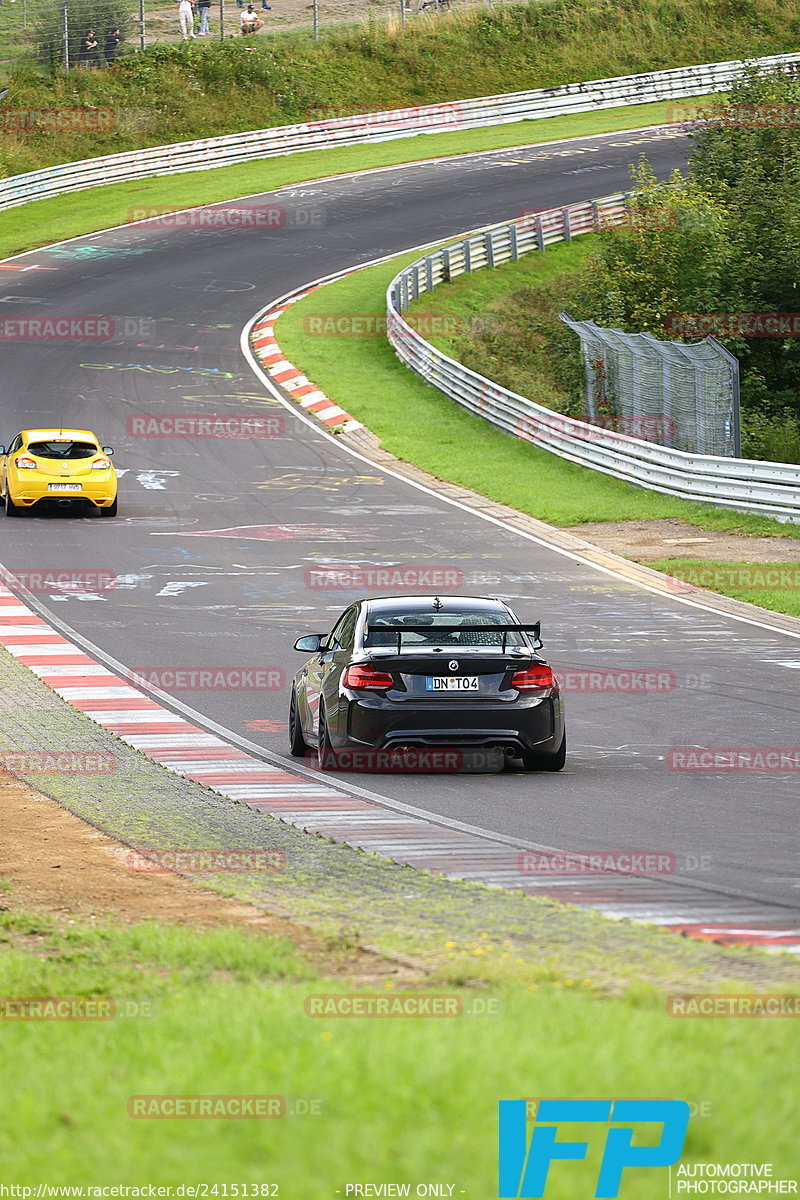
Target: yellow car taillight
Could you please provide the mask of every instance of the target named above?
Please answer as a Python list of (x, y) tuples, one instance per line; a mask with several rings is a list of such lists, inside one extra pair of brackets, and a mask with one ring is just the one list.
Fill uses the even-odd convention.
[(105, 457), (101, 457), (92, 462), (92, 469), (102, 470), (103, 469), (109, 469), (111, 465), (110, 460)]
[(25, 456), (19, 456), (14, 459), (15, 465), (21, 469), (37, 469), (37, 462), (32, 458)]

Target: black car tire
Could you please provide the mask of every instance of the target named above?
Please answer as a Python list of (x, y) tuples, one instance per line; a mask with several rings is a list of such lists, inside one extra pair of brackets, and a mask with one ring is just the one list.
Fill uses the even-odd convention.
[(293, 686), (291, 696), (289, 715), (289, 744), (290, 754), (295, 757), (303, 757), (310, 748), (304, 738), (299, 713), (296, 691)]
[(117, 516), (118, 502), (116, 497), (111, 506), (100, 508), (100, 516), (106, 518), (111, 518)]
[(566, 760), (566, 731), (559, 748), (555, 753), (522, 755), (523, 770), (528, 771), (558, 772), (564, 768)]
[(318, 726), (318, 746), (319, 768), (324, 771), (337, 770), (337, 756), (332, 744), (323, 705), (320, 703)]
[(4, 509), (6, 517), (17, 517), (20, 513), (20, 509), (14, 505), (9, 492), (7, 492), (5, 498), (4, 505)]

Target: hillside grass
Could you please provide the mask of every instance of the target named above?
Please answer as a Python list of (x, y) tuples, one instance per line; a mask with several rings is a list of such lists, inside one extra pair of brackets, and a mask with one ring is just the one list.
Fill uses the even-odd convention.
[[(775, 0), (621, 0), (534, 0), (530, 3), (420, 18), (406, 23), (368, 22), (358, 27), (324, 30), (319, 44), (300, 34), (153, 46), (143, 54), (127, 53), (110, 69), (44, 73), (32, 64), (16, 66), (8, 81), (8, 94), (0, 103), (0, 177), (50, 164), (135, 148), (328, 117), (518, 91), (694, 64), (797, 50), (800, 20), (792, 7)], [(4, 110), (110, 108), (116, 118), (111, 129), (89, 133), (18, 133), (3, 127)]]

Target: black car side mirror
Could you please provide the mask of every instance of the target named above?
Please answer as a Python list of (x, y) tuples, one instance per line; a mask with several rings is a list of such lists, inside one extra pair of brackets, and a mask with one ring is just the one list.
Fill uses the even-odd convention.
[(312, 634), (301, 636), (295, 643), (293, 649), (309, 653), (313, 653), (321, 649), (322, 641), (328, 635)]
[(102, 446), (102, 452), (111, 457), (114, 453), (113, 448), (108, 446)]

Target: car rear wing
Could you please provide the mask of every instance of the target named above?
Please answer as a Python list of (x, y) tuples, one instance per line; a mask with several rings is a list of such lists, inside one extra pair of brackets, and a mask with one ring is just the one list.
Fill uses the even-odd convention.
[(540, 649), (543, 644), (540, 637), (541, 621), (530, 624), (509, 623), (505, 624), (493, 623), (467, 623), (448, 625), (436, 623), (426, 624), (383, 624), (367, 627), (364, 632), (365, 644), (370, 634), (378, 632), (394, 632), (397, 637), (396, 652), (400, 654), (403, 632), (417, 632), (449, 634), (469, 631), (486, 633), (491, 632), (502, 633), (502, 653), (505, 653), (508, 633), (520, 633), (533, 634), (534, 649)]

